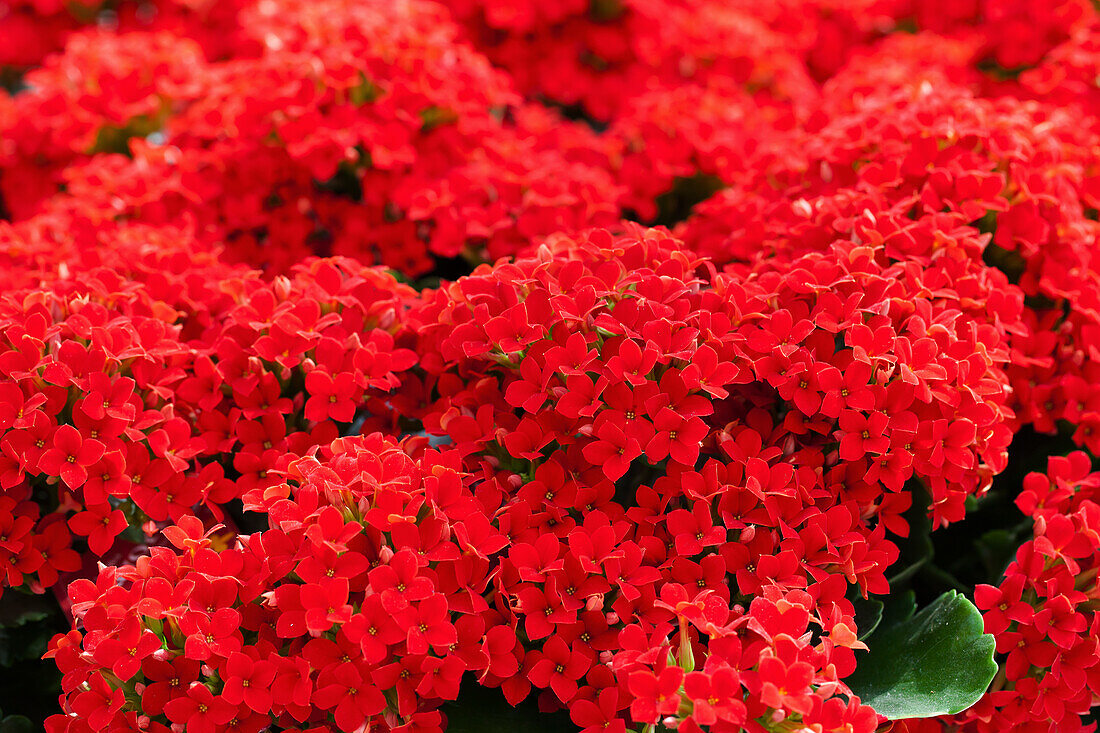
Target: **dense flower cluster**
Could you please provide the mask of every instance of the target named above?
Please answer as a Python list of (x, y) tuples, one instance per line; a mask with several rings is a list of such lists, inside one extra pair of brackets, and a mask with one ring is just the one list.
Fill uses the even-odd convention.
[(1034, 537), (1020, 548), (1000, 587), (978, 586), (975, 602), (986, 610), (986, 628), (998, 636), (998, 650), (1008, 655), (1005, 670), (1006, 687), (1015, 694), (1002, 694), (1006, 701), (987, 722), (978, 710), (974, 712), (981, 725), (1013, 724), (1018, 720), (1048, 716), (1067, 729), (1075, 728), (1074, 713), (1086, 713), (1100, 685), (1100, 665), (1097, 648), (1100, 626), (1096, 600), (1100, 595), (1096, 572), (1100, 564), (1100, 505), (1095, 501), (1100, 475), (1090, 473), (1087, 455), (1075, 452), (1066, 458), (1051, 458), (1048, 474), (1029, 474), (1017, 502), (1020, 509), (1036, 518)]
[[(462, 457), (458, 450), (433, 451), (418, 437), (396, 443), (377, 434), (339, 439), (323, 450), (327, 459), (301, 458), (288, 466), (289, 483), (246, 493), (248, 507), (269, 514), (271, 529), (239, 540), (235, 548), (215, 552), (201, 522), (191, 517), (165, 533), (180, 552), (156, 547), (133, 568), (107, 568), (96, 581), (73, 582), (69, 592), (84, 629), (60, 640), (55, 652), (74, 715), (54, 723), (71, 731), (134, 728), (165, 731), (172, 722), (198, 731), (329, 725), (349, 731), (374, 721), (398, 731), (431, 730), (442, 723), (438, 702), (456, 699), (463, 672), (474, 672), (482, 684), (501, 687), (513, 702), (539, 687), (557, 704), (568, 704), (577, 725), (598, 730), (627, 716), (643, 724), (680, 711), (678, 688), (693, 702), (686, 719), (721, 730), (736, 730), (751, 717), (795, 714), (828, 730), (874, 729), (874, 711), (831, 695), (854, 665), (855, 637), (849, 602), (829, 600), (845, 583), (818, 583), (812, 593), (768, 584), (747, 608), (729, 606), (704, 580), (716, 578), (717, 552), (701, 560), (705, 575), (688, 587), (678, 582), (657, 583), (669, 572), (687, 582), (692, 571), (669, 559), (659, 568), (643, 562), (646, 538), (631, 531), (628, 517), (593, 513), (564, 536), (523, 525), (503, 492), (473, 494), (471, 476), (455, 469)], [(815, 645), (806, 633), (811, 622), (829, 634)], [(699, 647), (704, 635), (712, 639), (703, 661)]]
[[(886, 531), (905, 534), (906, 481), (917, 475), (931, 488), (937, 520), (959, 519), (964, 501), (1004, 461), (1006, 356), (996, 329), (927, 330), (953, 308), (944, 288), (937, 299), (922, 294), (919, 276), (875, 264), (873, 248), (855, 246), (797, 260), (788, 272), (763, 272), (757, 283), (699, 270), (702, 263), (662, 231), (636, 229), (618, 239), (599, 229), (580, 239), (553, 237), (535, 256), (479, 271), (425, 297), (403, 317), (415, 330), (419, 371), (407, 375), (393, 407), (444, 442), (419, 470), (428, 479), (404, 478), (427, 439), (407, 438), (404, 453), (375, 434), (361, 445), (340, 438), (325, 469), (307, 457), (285, 468), (299, 478), (297, 488), (257, 485), (244, 496), (247, 507), (269, 513), (273, 529), (240, 543), (225, 578), (247, 578), (258, 587), (225, 596), (233, 614), (211, 631), (220, 607), (205, 610), (210, 619), (164, 633), (163, 620), (183, 615), (195, 593), (156, 599), (157, 613), (144, 613), (153, 578), (113, 569), (70, 590), (89, 656), (63, 663), (74, 713), (103, 698), (84, 684), (119, 661), (98, 659), (99, 645), (152, 632), (146, 654), (208, 662), (207, 648), (253, 613), (257, 643), (275, 633), (269, 653), (295, 657), (324, 640), (356, 650), (357, 671), (309, 662), (299, 710), (251, 709), (263, 715), (331, 718), (339, 729), (373, 715), (402, 726), (428, 724), (432, 703), (454, 698), (462, 671), (473, 671), (516, 703), (535, 686), (587, 728), (593, 715), (645, 724), (673, 715), (723, 731), (763, 718), (799, 720), (826, 730), (873, 730), (876, 716), (842, 694), (859, 643), (848, 584), (875, 594), (889, 591), (884, 574), (898, 554)], [(219, 701), (202, 703), (228, 721), (248, 712), (225, 673), (179, 689)], [(103, 721), (163, 712), (108, 704)], [(189, 724), (199, 702), (164, 709), (167, 721)], [(164, 579), (218, 572), (172, 565)], [(213, 670), (241, 650), (244, 638), (232, 637)], [(117, 571), (131, 574), (125, 603), (113, 579)], [(704, 705), (673, 704), (683, 676), (685, 695)], [(365, 461), (396, 472), (397, 477), (371, 475)], [(140, 659), (129, 665), (118, 696), (137, 672)], [(723, 690), (725, 708), (709, 701), (715, 685)], [(943, 403), (956, 405), (953, 419), (940, 417)], [(239, 487), (254, 486), (240, 466)], [(391, 668), (406, 673), (386, 684)], [(160, 550), (154, 557), (186, 562)]]
[[(925, 69), (926, 78), (912, 78), (903, 62), (890, 71), (892, 46), (864, 59), (886, 78), (872, 90), (854, 69), (840, 73), (825, 86), (826, 104), (836, 106), (837, 115), (809, 138), (800, 138), (798, 152), (782, 162), (745, 177), (700, 206), (697, 215), (683, 224), (680, 233), (695, 250), (726, 262), (731, 271), (740, 272), (852, 239), (883, 243), (889, 261), (918, 264), (927, 276), (947, 269), (966, 273), (991, 295), (972, 299), (975, 319), (991, 321), (1008, 332), (1011, 351), (1012, 408), (1018, 421), (1052, 433), (1059, 419), (1075, 424), (1078, 443), (1097, 449), (1097, 399), (1088, 388), (1097, 375), (1095, 339), (1099, 331), (1100, 266), (1092, 253), (1100, 227), (1095, 218), (1099, 169), (1092, 153), (1098, 140), (1096, 133), (1080, 126), (1074, 112), (1008, 99), (994, 101), (978, 98), (963, 85), (949, 81), (950, 69)], [(850, 109), (854, 94), (862, 99), (858, 109)]]
[[(1016, 503), (1021, 511), (1035, 518), (1033, 537), (1020, 547), (999, 586), (979, 585), (975, 591), (975, 602), (984, 612), (986, 632), (996, 635), (998, 651), (1007, 658), (986, 699), (957, 718), (958, 731), (1042, 730), (1079, 731), (1081, 714), (1086, 714), (1100, 691), (1100, 587), (1097, 576), (1100, 565), (1100, 473), (1091, 472), (1091, 459), (1081, 451), (1063, 457), (1051, 457), (1047, 473), (1029, 473)], [(907, 725), (910, 732), (924, 729), (918, 725)]]
[(65, 525), (96, 555), (104, 555), (126, 527), (186, 518), (200, 505), (220, 516), (219, 507), (254, 487), (277, 481), (268, 475), (292, 456), (337, 437), (339, 423), (355, 423), (358, 409), (399, 384), (396, 375), (416, 362), (412, 350), (395, 348), (396, 308), (406, 293), (391, 277), (351, 261), (332, 260), (298, 268), (293, 277), (266, 282), (253, 274), (219, 282), (220, 296), (203, 298), (207, 323), (151, 296), (148, 288), (123, 281), (111, 270), (92, 270), (51, 290), (5, 296), (0, 313), (4, 402), (0, 442), (3, 453), (3, 501), (18, 520), (3, 536), (0, 554), (7, 586), (49, 587), (58, 581), (59, 573), (80, 568)]
[[(980, 702), (960, 714), (893, 722), (897, 731), (1079, 731), (1100, 695), (1100, 476), (1091, 458), (1100, 454), (1100, 119), (1100, 11), (1090, 0), (746, 0), (227, 0), (12, 0), (0, 12), (0, 545), (0, 600), (53, 591), (73, 625), (48, 650), (63, 691), (48, 732), (443, 731), (462, 687), (477, 684), (570, 718), (583, 732), (872, 733), (887, 721), (852, 689), (874, 625), (860, 611), (931, 578), (970, 593), (997, 645), (998, 674)], [(964, 585), (918, 553), (927, 528), (954, 532), (1001, 496), (1034, 522), (1015, 528), (1014, 561)], [(1069, 456), (1028, 454), (1034, 434), (1063, 437)]]

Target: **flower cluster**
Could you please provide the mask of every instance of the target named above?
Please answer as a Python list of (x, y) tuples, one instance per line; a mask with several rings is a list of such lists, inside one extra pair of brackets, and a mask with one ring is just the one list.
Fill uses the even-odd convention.
[[(1089, 387), (1098, 371), (1093, 341), (1097, 332), (1100, 271), (1092, 252), (1099, 227), (1095, 219), (1097, 168), (1091, 152), (1099, 141), (1095, 131), (1079, 126), (1073, 113), (1009, 99), (994, 102), (979, 98), (955, 80), (951, 62), (913, 79), (906, 62), (890, 62), (893, 45), (865, 58), (883, 77), (872, 91), (853, 69), (838, 73), (825, 88), (827, 104), (835, 105), (836, 115), (810, 137), (799, 131), (786, 141), (799, 152), (765, 165), (700, 206), (678, 232), (693, 249), (730, 263), (727, 268), (740, 273), (820, 250), (837, 241), (882, 242), (889, 262), (917, 264), (931, 278), (960, 273), (989, 295), (969, 299), (968, 316), (1006, 329), (1011, 353), (1012, 408), (1017, 424), (1031, 424), (1043, 432), (1054, 432), (1060, 419), (1074, 424), (1078, 443), (1097, 449), (1097, 402)], [(863, 99), (857, 110), (850, 107), (853, 96)]]
[(580, 106), (597, 120), (610, 120), (624, 113), (624, 105), (644, 91), (659, 87), (667, 89), (719, 80), (759, 90), (762, 94), (800, 103), (815, 92), (807, 71), (782, 34), (773, 31), (755, 12), (725, 3), (702, 1), (569, 0), (550, 7), (533, 0), (518, 0), (502, 3), (480, 0), (458, 0), (451, 9), (472, 42), (497, 65), (508, 70), (520, 92), (528, 96), (542, 96), (564, 106)]
[[(636, 228), (617, 238), (605, 231), (550, 240), (535, 256), (479, 271), (425, 298), (404, 317), (417, 333), (418, 372), (407, 375), (398, 411), (416, 419), (453, 467), (419, 470), (442, 483), (414, 501), (396, 489), (359, 496), (356, 481), (387, 486), (398, 479), (368, 479), (364, 461), (413, 465), (398, 449), (338, 441), (328, 469), (302, 458), (287, 469), (306, 480), (291, 497), (290, 489), (260, 484), (244, 497), (249, 507), (270, 513), (273, 529), (242, 542), (242, 548), (277, 546), (299, 554), (288, 560), (264, 556), (253, 563), (295, 573), (295, 583), (249, 569), (261, 589), (240, 596), (272, 612), (254, 631), (354, 645), (366, 669), (340, 676), (367, 698), (337, 709), (336, 725), (383, 714), (386, 699), (406, 726), (422, 709), (411, 700), (452, 700), (463, 669), (478, 671), (483, 684), (500, 685), (513, 703), (539, 687), (546, 704), (567, 706), (580, 724), (597, 714), (646, 724), (671, 715), (724, 730), (760, 718), (871, 730), (875, 716), (841, 693), (860, 646), (848, 587), (884, 594), (886, 570), (898, 556), (885, 531), (905, 533), (906, 482), (916, 475), (931, 488), (937, 520), (959, 519), (966, 496), (982, 490), (1003, 458), (1008, 432), (1003, 408), (1006, 353), (994, 328), (951, 331), (941, 324), (952, 310), (945, 286), (931, 299), (916, 276), (876, 265), (874, 249), (856, 246), (798, 260), (788, 272), (763, 272), (759, 282), (739, 282), (722, 273), (699, 274), (701, 263), (663, 231)], [(89, 628), (116, 601), (109, 577), (101, 575), (96, 594), (72, 598), (85, 627), (84, 649), (122, 632), (122, 627)], [(485, 669), (460, 652), (462, 638), (494, 651)], [(74, 712), (90, 697), (86, 670), (69, 688)], [(387, 660), (408, 674), (367, 694), (366, 680), (387, 680)], [(721, 686), (729, 702), (721, 717), (704, 693)], [(442, 691), (422, 682), (425, 666), (449, 679)], [(673, 704), (682, 676), (690, 705)], [(149, 583), (134, 584), (130, 606), (136, 607)], [(364, 537), (370, 547), (351, 555), (352, 535)], [(323, 715), (336, 696), (311, 703)], [(143, 712), (109, 705), (103, 715)], [(320, 686), (331, 673), (311, 662)], [(186, 651), (191, 630), (172, 643)], [(410, 437), (406, 453), (426, 443)], [(333, 576), (346, 562), (350, 576)], [(384, 623), (400, 611), (402, 624)]]
[(246, 507), (269, 514), (271, 527), (265, 533), (239, 538), (236, 546), (216, 553), (201, 521), (188, 517), (166, 534), (180, 552), (158, 547), (134, 568), (104, 571), (96, 583), (81, 580), (69, 587), (75, 613), (83, 619), (84, 648), (79, 654), (79, 634), (65, 638), (55, 651), (75, 715), (53, 721), (56, 730), (102, 730), (121, 725), (167, 731), (172, 723), (196, 731), (259, 731), (276, 723), (284, 728), (333, 721), (338, 730), (353, 730), (375, 718), (406, 730), (427, 730), (441, 721), (431, 701), (455, 699), (463, 672), (514, 674), (522, 657), (515, 635), (505, 633), (482, 595), (490, 582), (488, 556), (507, 543), (446, 456), (425, 449), (425, 441), (413, 439), (399, 445), (376, 433), (361, 439), (339, 439), (324, 449), (327, 459), (300, 458), (286, 468), (289, 482), (246, 492)]
[[(31, 215), (100, 218), (101, 212), (158, 225), (188, 220), (205, 248), (224, 248), (232, 258), (283, 272), (308, 255), (346, 254), (417, 276), (433, 269), (432, 257), (500, 257), (554, 231), (615, 222), (617, 189), (609, 171), (589, 161), (604, 159), (592, 134), (579, 126), (560, 129), (549, 111), (525, 107), (507, 80), (482, 57), (456, 40), (457, 30), (435, 3), (286, 2), (244, 8), (240, 17), (252, 39), (233, 60), (206, 63), (196, 42), (162, 34), (125, 34), (105, 45), (92, 30), (72, 36), (61, 53), (23, 79), (31, 87), (8, 101), (0, 161), (8, 210), (20, 219)], [(21, 186), (28, 168), (38, 168), (50, 160), (52, 175), (35, 175), (36, 187)], [(89, 55), (110, 57), (111, 65), (90, 63)], [(262, 43), (264, 54), (242, 51)], [(50, 197), (62, 187), (68, 195)]]
[[(428, 373), (443, 368), (433, 380), (441, 396), (423, 415), (426, 430), (449, 436), (464, 454), (488, 450), (520, 467), (544, 457), (608, 482), (620, 481), (636, 459), (672, 475), (696, 471), (701, 460), (720, 456), (765, 504), (769, 495), (809, 498), (817, 494), (856, 501), (858, 518), (881, 514), (888, 525), (909, 505), (902, 486), (915, 475), (930, 486), (936, 520), (959, 520), (966, 495), (982, 491), (1002, 464), (1008, 440), (1004, 332), (991, 325), (959, 321), (964, 299), (982, 298), (984, 284), (963, 271), (928, 284), (921, 270), (879, 264), (882, 250), (850, 243), (806, 256), (747, 281), (716, 273), (699, 278), (700, 261), (660, 230), (636, 230), (618, 239), (597, 230), (578, 240), (561, 237), (545, 245), (538, 256), (471, 275), (439, 293), (420, 318), (422, 365)], [(735, 498), (713, 486), (706, 467), (690, 485), (723, 503)]]
[[(58, 282), (52, 290), (9, 293), (0, 306), (0, 370), (4, 374), (0, 445), (4, 457), (0, 496), (17, 520), (4, 534), (0, 554), (6, 574), (2, 585), (41, 588), (56, 584), (60, 573), (79, 569), (65, 525), (96, 555), (104, 555), (127, 526), (181, 520), (201, 505), (220, 515), (219, 506), (255, 487), (276, 481), (267, 475), (289, 457), (336, 438), (339, 424), (365, 423), (365, 407), (400, 383), (396, 375), (415, 363), (413, 351), (395, 347), (396, 310), (405, 294), (392, 277), (350, 261), (317, 261), (269, 284), (254, 275), (221, 282), (223, 303), (207, 298), (209, 324), (151, 296), (146, 288), (122, 282), (109, 270), (87, 272), (76, 282)], [(376, 410), (375, 423), (384, 425), (383, 410)]]
[(998, 652), (1006, 656), (992, 689), (978, 705), (958, 717), (962, 731), (1032, 730), (1077, 731), (1081, 725), (1079, 715), (1087, 713), (1100, 691), (1100, 584), (1096, 575), (1100, 567), (1100, 474), (1091, 472), (1090, 458), (1080, 451), (1065, 457), (1051, 457), (1047, 472), (1028, 474), (1016, 503), (1021, 511), (1035, 519), (1033, 537), (1020, 547), (999, 586), (979, 585), (975, 591), (975, 602), (984, 612), (986, 632), (996, 635)]
[[(0, 604), (52, 590), (73, 626), (48, 651), (63, 687), (50, 732), (442, 731), (464, 684), (568, 717), (585, 732), (872, 733), (886, 722), (858, 687), (860, 661), (873, 658), (877, 602), (912, 590), (923, 604), (947, 585), (974, 598), (996, 643), (1000, 672), (978, 705), (955, 715), (891, 723), (904, 731), (1078, 731), (1100, 695), (1100, 500), (1091, 456), (1100, 455), (1100, 120), (1100, 9), (1090, 0), (744, 0), (108, 0), (10, 0), (0, 11)], [(1005, 530), (1005, 558), (981, 578), (946, 573), (933, 538), (957, 538), (1013, 501), (1034, 523)]]
[(238, 35), (237, 14), (245, 2), (230, 0), (215, 2), (188, 0), (76, 0), (70, 3), (59, 0), (9, 0), (0, 21), (0, 66), (17, 70), (39, 66), (49, 55), (60, 51), (69, 39), (83, 31), (96, 28), (112, 32), (166, 31), (198, 42), (209, 57), (221, 57), (239, 49), (241, 41)]
[[(68, 591), (83, 630), (58, 639), (52, 653), (64, 675), (72, 715), (52, 718), (49, 730), (83, 731), (119, 728), (256, 731), (269, 727), (352, 730), (377, 723), (399, 731), (438, 730), (443, 721), (438, 704), (456, 698), (465, 671), (517, 702), (536, 687), (556, 705), (567, 705), (577, 725), (595, 730), (678, 715), (714, 730), (738, 730), (750, 717), (795, 718), (827, 730), (874, 730), (874, 711), (836, 696), (859, 648), (843, 581), (817, 584), (811, 592), (767, 585), (745, 610), (698, 584), (665, 583), (654, 593), (663, 571), (647, 563), (626, 518), (578, 523), (565, 538), (516, 525), (503, 492), (487, 493), (458, 469), (461, 452), (430, 450), (422, 437), (395, 442), (376, 433), (360, 438), (341, 438), (323, 449), (324, 459), (300, 458), (287, 467), (288, 483), (246, 493), (246, 506), (268, 515), (271, 528), (218, 553), (199, 519), (187, 518), (165, 533), (179, 551), (156, 547), (134, 567), (106, 568), (95, 581), (77, 580)], [(829, 634), (814, 644), (806, 632), (811, 622)]]

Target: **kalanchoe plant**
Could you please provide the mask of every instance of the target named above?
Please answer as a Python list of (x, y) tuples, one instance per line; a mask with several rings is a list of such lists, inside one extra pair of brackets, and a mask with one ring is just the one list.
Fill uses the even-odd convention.
[(0, 15), (0, 680), (0, 731), (197, 733), (578, 730), (588, 733), (910, 733), (1089, 730), (1100, 691), (1100, 465), (1100, 259), (1099, 7), (1089, 0), (935, 2), (802, 0), (226, 0), (11, 0)]
[[(886, 572), (899, 555), (887, 532), (905, 533), (906, 482), (918, 477), (932, 488), (934, 518), (945, 522), (981, 484), (985, 461), (1004, 461), (996, 440), (977, 442), (975, 422), (938, 417), (951, 408), (993, 419), (982, 434), (997, 436), (1005, 389), (980, 402), (945, 380), (926, 395), (904, 375), (934, 375), (935, 342), (930, 338), (923, 364), (906, 361), (912, 350), (877, 352), (860, 345), (864, 331), (883, 345), (910, 344), (901, 324), (944, 306), (907, 291), (908, 278), (875, 264), (871, 248), (854, 246), (796, 260), (788, 273), (747, 281), (716, 273), (664, 232), (634, 228), (619, 238), (605, 231), (552, 239), (530, 257), (475, 273), (422, 298), (404, 316), (419, 367), (404, 379), (421, 403), (394, 407), (427, 435), (395, 442), (380, 435), (336, 440), (318, 455), (289, 462), (286, 483), (261, 482), (243, 494), (245, 509), (267, 514), (269, 528), (217, 554), (198, 519), (164, 531), (182, 554), (156, 548), (149, 559), (69, 586), (73, 609), (84, 630), (61, 638), (55, 651), (74, 713), (94, 704), (103, 724), (220, 725), (247, 720), (249, 726), (327, 724), (349, 731), (368, 721), (393, 728), (442, 726), (439, 703), (455, 699), (466, 671), (515, 703), (536, 692), (543, 708), (564, 707), (582, 728), (641, 725), (734, 730), (788, 721), (823, 730), (874, 730), (878, 717), (845, 684), (864, 648), (849, 592), (887, 594)], [(159, 663), (190, 665), (191, 675), (163, 705), (143, 692)], [(991, 325), (975, 379), (1004, 384)], [(945, 354), (976, 347), (975, 334), (943, 332)], [(886, 479), (873, 478), (866, 466), (897, 454), (906, 458)], [(295, 664), (293, 697), (267, 694)], [(53, 718), (59, 729), (82, 730), (88, 717)], [(109, 699), (88, 686), (100, 678), (117, 682)], [(980, 693), (990, 680), (979, 671), (966, 681)], [(963, 637), (958, 662), (979, 652)], [(824, 285), (817, 291), (803, 287), (809, 275)]]

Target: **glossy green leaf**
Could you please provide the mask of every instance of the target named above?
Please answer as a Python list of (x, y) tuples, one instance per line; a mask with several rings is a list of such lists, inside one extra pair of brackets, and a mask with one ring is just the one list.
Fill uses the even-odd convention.
[(888, 602), (880, 626), (865, 640), (870, 650), (857, 655), (857, 671), (845, 680), (862, 701), (889, 719), (922, 718), (961, 712), (975, 703), (984, 693), (996, 673), (997, 666), (993, 659), (995, 643), (993, 636), (984, 634), (981, 613), (964, 597), (951, 590), (912, 616), (908, 599), (893, 609)]

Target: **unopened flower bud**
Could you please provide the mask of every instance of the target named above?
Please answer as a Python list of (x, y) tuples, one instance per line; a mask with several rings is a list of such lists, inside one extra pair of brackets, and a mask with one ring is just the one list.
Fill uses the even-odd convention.
[(274, 292), (281, 302), (289, 299), (292, 291), (292, 285), (290, 280), (284, 275), (280, 275), (273, 279), (272, 285)]

